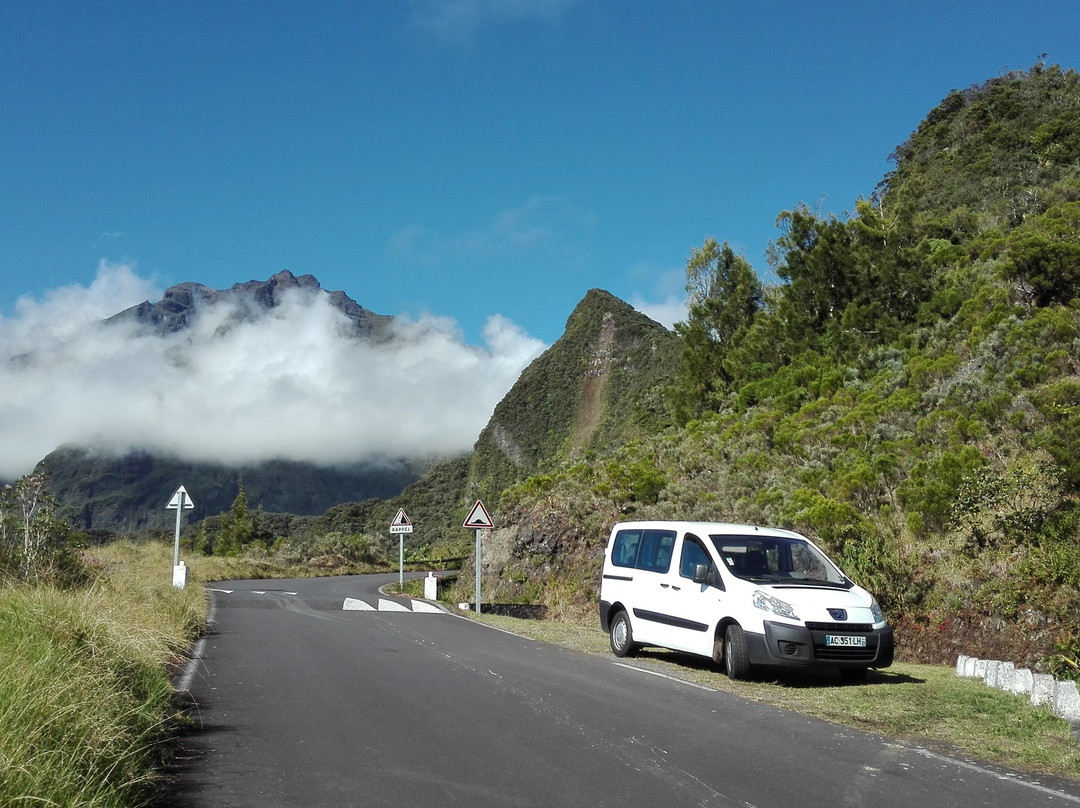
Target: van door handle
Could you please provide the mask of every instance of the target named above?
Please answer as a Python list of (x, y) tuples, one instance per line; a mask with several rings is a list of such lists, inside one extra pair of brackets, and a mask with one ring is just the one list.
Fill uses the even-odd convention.
[(672, 585), (671, 589), (672, 588), (675, 591), (681, 591), (681, 587), (679, 586)]
[(670, 584), (666, 583), (662, 583), (659, 585), (663, 588), (669, 588)]

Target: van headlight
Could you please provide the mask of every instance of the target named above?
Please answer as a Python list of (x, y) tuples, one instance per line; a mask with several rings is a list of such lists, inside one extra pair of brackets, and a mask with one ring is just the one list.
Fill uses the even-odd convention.
[(798, 616), (793, 609), (792, 605), (762, 590), (756, 590), (753, 594), (752, 599), (753, 605), (757, 608), (787, 618), (794, 620), (799, 620)]
[(870, 608), (875, 624), (883, 623), (887, 621), (882, 610), (876, 599), (872, 596)]

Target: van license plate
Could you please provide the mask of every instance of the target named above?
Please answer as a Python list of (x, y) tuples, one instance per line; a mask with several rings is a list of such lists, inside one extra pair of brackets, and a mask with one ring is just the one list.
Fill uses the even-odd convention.
[(862, 636), (840, 635), (826, 635), (825, 640), (826, 646), (866, 647), (866, 637)]

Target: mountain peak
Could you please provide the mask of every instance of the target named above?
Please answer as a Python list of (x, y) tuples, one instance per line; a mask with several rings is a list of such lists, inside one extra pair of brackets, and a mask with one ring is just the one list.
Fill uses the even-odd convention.
[(376, 314), (364, 308), (342, 291), (326, 291), (312, 273), (299, 276), (284, 268), (264, 281), (254, 280), (234, 284), (226, 290), (216, 290), (197, 282), (183, 282), (167, 288), (158, 302), (145, 301), (107, 319), (107, 323), (135, 322), (160, 335), (181, 331), (187, 328), (201, 308), (224, 302), (236, 306), (234, 318), (238, 321), (249, 321), (258, 319), (267, 311), (280, 305), (285, 293), (298, 290), (310, 295), (325, 294), (330, 304), (353, 322), (355, 335), (372, 338), (383, 338), (392, 317)]
[(498, 405), (475, 445), (470, 471), (485, 496), (496, 498), (500, 488), (523, 479), (546, 465), (588, 449), (600, 451), (659, 429), (663, 418), (652, 410), (657, 390), (669, 382), (678, 358), (678, 336), (603, 289), (590, 289), (569, 316), (564, 334), (523, 372), (517, 382)]

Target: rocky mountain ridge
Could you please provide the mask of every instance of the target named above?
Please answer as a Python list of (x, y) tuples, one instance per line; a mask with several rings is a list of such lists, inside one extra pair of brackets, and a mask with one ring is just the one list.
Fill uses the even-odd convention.
[(312, 274), (305, 274), (298, 277), (288, 270), (282, 270), (264, 281), (252, 280), (236, 284), (225, 290), (216, 290), (197, 282), (183, 282), (167, 289), (160, 300), (152, 303), (148, 300), (122, 311), (106, 320), (107, 324), (137, 323), (152, 332), (161, 335), (178, 332), (190, 327), (193, 319), (202, 308), (227, 302), (235, 307), (234, 321), (252, 321), (280, 305), (286, 294), (325, 295), (330, 305), (346, 316), (351, 323), (354, 337), (380, 341), (386, 338), (392, 316), (380, 315), (366, 309), (342, 291), (326, 291)]
[[(77, 527), (90, 531), (130, 532), (167, 524), (161, 500), (185, 480), (197, 502), (196, 518), (227, 511), (243, 483), (252, 508), (316, 516), (340, 502), (392, 496), (419, 477), (430, 461), (407, 458), (358, 458), (356, 462), (330, 467), (307, 462), (275, 460), (237, 465), (188, 461), (140, 447), (118, 454), (92, 446), (62, 446), (47, 455), (42, 462), (49, 475), (51, 492), (73, 514)], [(135, 325), (138, 336), (167, 337), (191, 329), (200, 313), (212, 306), (228, 305), (231, 309), (214, 336), (237, 324), (256, 322), (286, 302), (291, 294), (309, 301), (323, 295), (327, 303), (345, 316), (348, 327), (345, 337), (378, 345), (391, 340), (390, 327), (394, 317), (370, 312), (342, 291), (326, 291), (312, 274), (297, 276), (285, 269), (262, 281), (250, 280), (219, 291), (194, 281), (181, 283), (168, 288), (157, 302), (145, 301), (105, 319), (106, 326)]]

